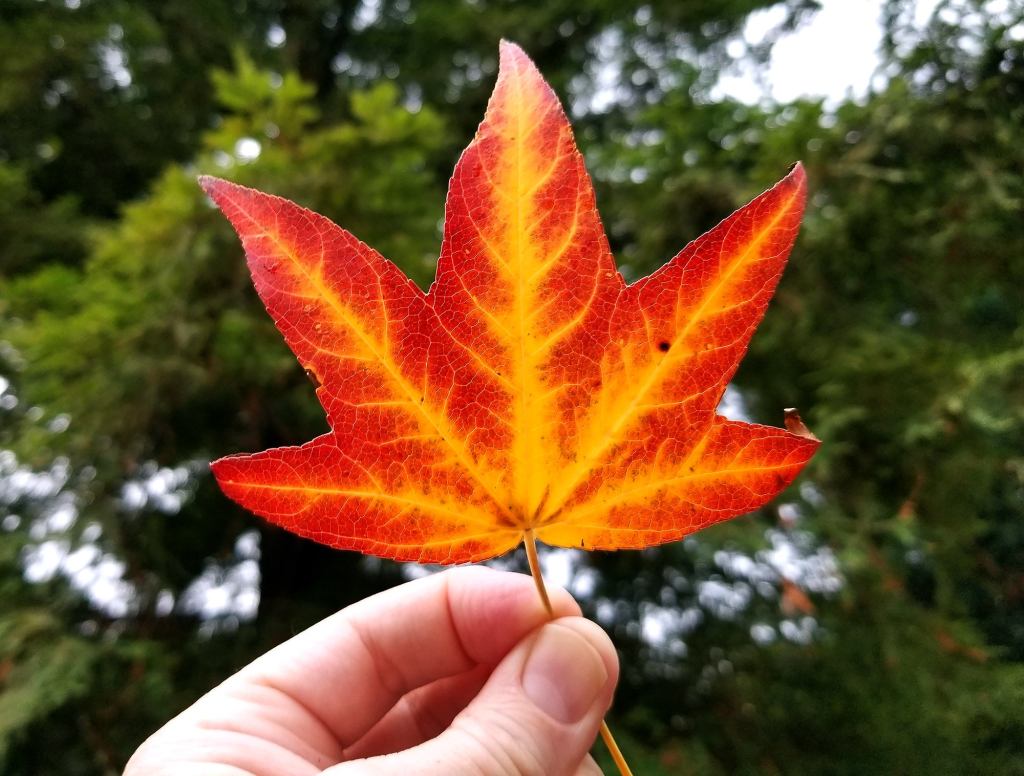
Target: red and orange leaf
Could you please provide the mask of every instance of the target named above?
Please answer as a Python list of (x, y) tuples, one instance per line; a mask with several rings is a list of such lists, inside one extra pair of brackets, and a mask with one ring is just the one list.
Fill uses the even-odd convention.
[(313, 374), (332, 431), (304, 445), (224, 458), (212, 465), (225, 494), (271, 521), (326, 544), (402, 560), (453, 564), (493, 557), (515, 547), (529, 531), (548, 544), (599, 549), (635, 548), (666, 542), (763, 505), (791, 482), (819, 446), (809, 435), (722, 419), (715, 411), (775, 288), (796, 235), (805, 200), (805, 175), (798, 164), (784, 180), (695, 241), (653, 275), (627, 287), (616, 270), (596, 208), (594, 193), (566, 116), (551, 89), (519, 47), (503, 42), (499, 78), (478, 133), (455, 167), (447, 202), (444, 235), (435, 283), (425, 295), (389, 261), (328, 220), (285, 200), (213, 178), (201, 182), (241, 235), (257, 291), (302, 366)]

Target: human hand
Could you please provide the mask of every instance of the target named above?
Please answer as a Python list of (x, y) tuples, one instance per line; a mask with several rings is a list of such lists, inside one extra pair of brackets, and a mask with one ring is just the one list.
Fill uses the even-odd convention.
[(450, 570), (380, 593), (342, 610), (257, 659), (155, 732), (132, 757), (123, 776), (306, 776), (317, 773), (326, 776), (581, 776), (601, 773), (588, 752), (611, 700), (618, 673), (617, 654), (600, 627), (582, 618), (578, 606), (564, 590), (551, 590), (555, 621), (544, 610), (529, 577), (477, 567)]

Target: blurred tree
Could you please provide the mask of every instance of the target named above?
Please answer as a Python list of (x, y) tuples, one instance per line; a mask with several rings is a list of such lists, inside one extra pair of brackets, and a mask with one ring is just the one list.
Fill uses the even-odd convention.
[[(194, 172), (176, 166), (160, 177), (150, 198), (128, 207), (116, 227), (100, 230), (82, 272), (57, 264), (15, 278), (5, 290), (7, 330), (22, 355), (33, 367), (13, 381), (36, 402), (71, 413), (72, 427), (60, 434), (21, 415), (18, 432), (4, 438), (28, 462), (44, 466), (60, 450), (91, 470), (86, 482), (76, 473), (55, 484), (41, 472), (41, 483), (62, 493), (74, 529), (46, 522), (53, 505), (11, 492), (6, 508), (20, 516), (19, 527), (3, 537), (12, 554), (9, 573), (19, 580), (18, 560), (97, 547), (114, 553), (124, 567), (118, 580), (131, 603), (123, 612), (99, 612), (91, 631), (120, 634), (115, 643), (144, 650), (140, 662), (123, 667), (165, 681), (187, 675), (174, 702), (166, 692), (147, 696), (134, 713), (138, 724), (159, 719), (256, 650), (283, 638), (342, 602), (359, 599), (397, 575), (391, 566), (379, 576), (346, 558), (279, 534), (266, 549), (259, 590), (270, 629), (222, 648), (197, 640), (192, 617), (173, 622), (155, 615), (160, 594), (180, 596), (204, 570), (223, 575), (211, 558), (231, 566), (244, 516), (210, 519), (226, 510), (206, 481), (194, 500), (170, 521), (157, 505), (124, 500), (125, 478), (145, 476), (150, 458), (174, 462), (209, 457), (222, 447), (281, 442), (320, 431), (325, 421), (309, 399), (310, 387), (254, 297), (233, 234), (197, 189)], [(443, 194), (428, 166), (444, 133), (438, 116), (425, 108), (414, 114), (397, 105), (397, 90), (387, 82), (352, 96), (352, 121), (316, 128), (310, 89), (290, 73), (276, 81), (239, 54), (237, 71), (213, 73), (224, 104), (237, 107), (209, 137), (198, 166), (308, 201), (325, 213), (339, 213), (368, 239), (406, 259), (406, 266), (425, 278)], [(138, 705), (137, 687), (117, 679), (113, 663), (104, 662), (107, 671), (90, 674), (91, 685), (48, 705), (24, 708), (18, 724), (26, 724), (75, 699), (84, 709), (128, 708), (127, 692)], [(22, 772), (62, 771), (49, 751), (30, 746)], [(113, 764), (124, 760), (145, 729), (109, 744)], [(54, 599), (52, 609), (76, 623), (89, 613), (81, 604), (63, 607)], [(251, 139), (271, 118), (277, 127), (273, 141)], [(203, 680), (194, 672), (199, 652), (179, 652), (184, 643), (203, 653)], [(80, 562), (94, 567), (102, 557), (87, 549)], [(38, 573), (56, 584), (61, 575), (45, 566)], [(86, 751), (95, 745), (79, 737)]]
[[(311, 389), (254, 296), (235, 238), (195, 187), (195, 173), (212, 172), (295, 199), (342, 223), (426, 284), (433, 270), (446, 176), (480, 116), (500, 34), (520, 40), (575, 105), (611, 240), (629, 278), (645, 273), (804, 157), (814, 195), (792, 268), (737, 380), (741, 406), (756, 419), (777, 423), (782, 406), (802, 407), (826, 445), (812, 472), (782, 506), (659, 550), (579, 558), (574, 588), (618, 640), (627, 666), (618, 706), (643, 773), (1020, 772), (1024, 689), (1024, 459), (1021, 183), (1024, 68), (1020, 14), (971, 1), (942, 3), (926, 29), (912, 25), (909, 2), (888, 2), (887, 85), (860, 103), (753, 107), (709, 98), (731, 35), (763, 0), (717, 3), (505, 3), (379, 2), (14, 2), (0, 8), (0, 518), (0, 593), (15, 604), (0, 614), (0, 762), (7, 773), (113, 773), (147, 732), (241, 663), (330, 611), (403, 578), (398, 566), (327, 550), (269, 528), (229, 507), (204, 474), (210, 456), (305, 440), (326, 428)], [(610, 104), (594, 111), (594, 78), (611, 67), (622, 86)], [(797, 23), (816, 4), (789, 1), (781, 27)]]
[[(889, 3), (888, 86), (862, 104), (846, 103), (833, 112), (816, 102), (765, 110), (705, 101), (692, 87), (698, 75), (681, 65), (682, 84), (628, 118), (614, 143), (598, 148), (598, 163), (611, 233), (634, 274), (644, 274), (693, 234), (772, 182), (786, 164), (802, 156), (810, 171), (812, 198), (795, 260), (736, 380), (756, 417), (775, 423), (781, 406), (808, 406), (810, 425), (826, 442), (796, 500), (804, 524), (836, 549), (846, 581), (841, 595), (815, 612), (820, 633), (808, 647), (763, 651), (731, 642), (720, 628), (686, 638), (689, 658), (702, 648), (717, 685), (677, 722), (705, 756), (709, 749), (724, 772), (1020, 772), (1024, 718), (1006, 699), (1020, 696), (1024, 573), (1024, 423), (1023, 182), (1024, 156), (1016, 139), (1024, 125), (1024, 10), (986, 11), (983, 3), (945, 3), (922, 31), (912, 26), (906, 4)], [(700, 659), (680, 683), (651, 676), (638, 692), (645, 705), (660, 693), (665, 713), (701, 683)], [(666, 587), (649, 554), (643, 561), (618, 557), (608, 579), (645, 580), (647, 601)], [(732, 524), (701, 534), (701, 542), (743, 547), (743, 526)], [(685, 549), (666, 548), (666, 569), (687, 569)], [(927, 752), (908, 744), (929, 739)]]
[[(527, 44), (558, 88), (578, 77), (597, 49), (615, 40), (633, 43), (650, 61), (633, 60), (633, 68), (650, 72), (684, 40), (694, 49), (725, 56), (722, 41), (736, 31), (751, 11), (776, 4), (774, 0), (737, 0), (716, 4), (655, 1), (638, 14), (631, 5), (607, 0), (560, 0), (535, 6), (508, 1), (482, 3), (439, 0), (344, 0), (215, 0), (7, 0), (0, 7), (0, 160), (22, 164), (44, 200), (73, 196), (85, 213), (112, 216), (122, 202), (138, 196), (168, 162), (190, 159), (203, 133), (219, 118), (209, 68), (227, 65), (232, 47), (239, 45), (264, 67), (295, 72), (314, 89), (318, 106), (331, 121), (349, 116), (348, 92), (385, 78), (397, 85), (407, 100), (446, 106), (458, 134), (448, 138), (451, 152), (476, 125), (496, 66), (496, 43), (503, 34)], [(815, 0), (787, 0), (787, 26), (817, 7)]]

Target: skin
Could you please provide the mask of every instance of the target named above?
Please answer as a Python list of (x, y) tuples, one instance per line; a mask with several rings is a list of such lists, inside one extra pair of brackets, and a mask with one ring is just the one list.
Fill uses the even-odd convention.
[(578, 606), (564, 590), (551, 590), (554, 620), (543, 610), (531, 580), (524, 575), (469, 567), (450, 570), (388, 590), (344, 609), (257, 659), (185, 710), (145, 741), (128, 763), (124, 776), (272, 776), (349, 775), (384, 776), (590, 776), (601, 773), (588, 753), (611, 699), (618, 676), (617, 656), (611, 642), (599, 627), (581, 617)]

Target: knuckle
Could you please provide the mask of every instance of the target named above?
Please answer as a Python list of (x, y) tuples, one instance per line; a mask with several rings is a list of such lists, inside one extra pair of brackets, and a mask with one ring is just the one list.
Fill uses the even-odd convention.
[(471, 760), (481, 776), (557, 776), (551, 769), (544, 752), (543, 733), (533, 729), (523, 720), (514, 715), (506, 714), (494, 709), (482, 718), (466, 721), (459, 730), (467, 738), (473, 753)]

